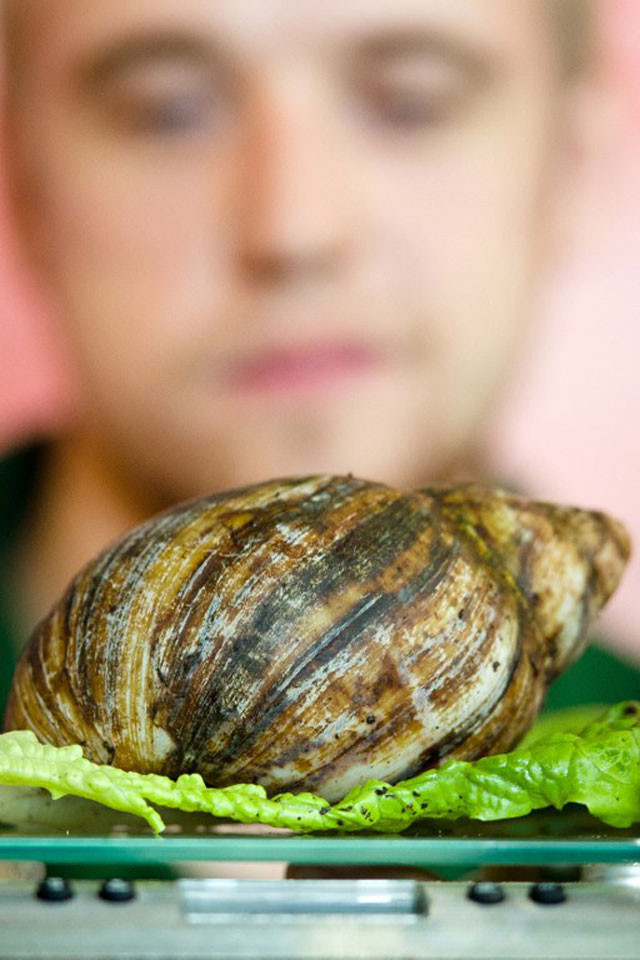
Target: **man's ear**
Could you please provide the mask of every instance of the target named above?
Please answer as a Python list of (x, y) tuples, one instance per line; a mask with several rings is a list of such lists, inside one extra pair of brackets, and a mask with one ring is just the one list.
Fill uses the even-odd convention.
[(557, 143), (550, 228), (550, 254), (557, 261), (562, 261), (568, 251), (577, 241), (592, 211), (593, 201), (601, 187), (601, 174), (621, 121), (619, 101), (603, 79), (595, 75), (576, 80), (564, 93), (557, 123)]

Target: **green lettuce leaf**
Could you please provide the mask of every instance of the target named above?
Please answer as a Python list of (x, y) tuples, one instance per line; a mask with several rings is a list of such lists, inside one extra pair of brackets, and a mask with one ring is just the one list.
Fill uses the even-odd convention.
[(304, 832), (325, 830), (399, 832), (417, 820), (467, 817), (487, 821), (524, 816), (533, 810), (551, 806), (561, 809), (568, 802), (584, 804), (591, 813), (613, 827), (627, 827), (640, 820), (640, 704), (628, 701), (597, 715), (590, 713), (581, 732), (574, 732), (569, 723), (560, 726), (560, 733), (540, 730), (512, 752), (471, 762), (452, 760), (440, 767), (394, 785), (370, 780), (333, 805), (312, 794), (284, 794), (269, 798), (259, 785), (243, 784), (219, 789), (207, 787), (198, 774), (184, 775), (175, 780), (156, 775), (143, 775), (92, 763), (83, 757), (81, 746), (57, 748), (39, 743), (32, 732), (20, 731), (0, 735), (0, 783), (13, 787), (39, 787), (48, 790), (54, 798), (69, 795), (96, 801), (120, 812), (141, 816), (157, 834), (165, 828), (162, 818), (153, 805), (185, 811), (195, 811), (245, 823), (259, 823)]

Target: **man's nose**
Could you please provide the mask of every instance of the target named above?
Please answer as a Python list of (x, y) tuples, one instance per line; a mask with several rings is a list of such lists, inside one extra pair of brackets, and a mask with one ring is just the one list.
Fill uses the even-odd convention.
[(349, 172), (348, 144), (318, 90), (299, 76), (282, 74), (278, 80), (259, 92), (252, 103), (239, 166), (240, 250), (243, 266), (254, 282), (316, 281), (335, 272), (348, 256), (353, 230), (352, 210), (348, 192)]

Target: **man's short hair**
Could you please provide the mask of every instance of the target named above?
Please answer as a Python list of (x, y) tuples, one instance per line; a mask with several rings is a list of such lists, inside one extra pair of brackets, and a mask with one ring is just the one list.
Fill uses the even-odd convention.
[(546, 0), (550, 9), (561, 50), (564, 69), (567, 76), (572, 77), (582, 72), (591, 61), (593, 56), (595, 29), (594, 0)]

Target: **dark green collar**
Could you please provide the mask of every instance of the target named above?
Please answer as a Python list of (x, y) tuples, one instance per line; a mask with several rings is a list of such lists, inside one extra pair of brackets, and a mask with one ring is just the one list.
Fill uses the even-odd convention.
[(630, 662), (620, 659), (614, 654), (600, 645), (592, 644), (575, 664), (555, 681), (548, 693), (544, 710), (553, 710), (585, 704), (614, 704), (625, 700), (640, 699), (640, 670)]
[(13, 605), (9, 585), (12, 579), (9, 575), (12, 559), (12, 552), (16, 537), (29, 508), (45, 448), (41, 446), (34, 446), (14, 453), (0, 461), (0, 729), (2, 724), (6, 702), (19, 650), (24, 640), (20, 637), (12, 610)]

